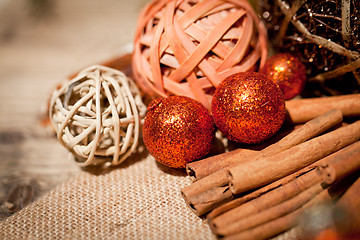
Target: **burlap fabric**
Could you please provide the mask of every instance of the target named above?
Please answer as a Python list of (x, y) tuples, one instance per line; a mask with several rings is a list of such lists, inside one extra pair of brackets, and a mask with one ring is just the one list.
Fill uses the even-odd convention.
[[(137, 239), (169, 239), (173, 240), (190, 239), (194, 240), (201, 239), (211, 240), (217, 238), (212, 233), (205, 219), (197, 217), (187, 206), (179, 190), (192, 182), (183, 171), (170, 169), (156, 163), (153, 157), (144, 152), (134, 155), (119, 167), (108, 169), (90, 169), (79, 174), (12, 216), (0, 222), (0, 239)], [(274, 240), (294, 240), (301, 239), (301, 232), (297, 227), (272, 239)]]
[(0, 223), (0, 239), (215, 239), (204, 219), (199, 218), (189, 210), (180, 193), (180, 189), (186, 186), (190, 181), (183, 171), (172, 170), (158, 165), (151, 156), (146, 156), (146, 150), (144, 153), (135, 155), (119, 167), (111, 169), (99, 171), (92, 170), (83, 172), (7, 219)]

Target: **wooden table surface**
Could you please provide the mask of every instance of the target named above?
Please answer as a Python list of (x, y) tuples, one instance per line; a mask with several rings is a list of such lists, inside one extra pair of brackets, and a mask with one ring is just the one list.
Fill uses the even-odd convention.
[(99, 0), (95, 1), (79, 0), (28, 0), (24, 1), (16, 0), (0, 0), (0, 221), (22, 208), (28, 203), (37, 199), (81, 170), (69, 156), (68, 151), (59, 144), (51, 129), (42, 125), (42, 120), (47, 113), (47, 101), (53, 88), (70, 74), (92, 64), (102, 62), (121, 54), (131, 46), (138, 14), (147, 0)]

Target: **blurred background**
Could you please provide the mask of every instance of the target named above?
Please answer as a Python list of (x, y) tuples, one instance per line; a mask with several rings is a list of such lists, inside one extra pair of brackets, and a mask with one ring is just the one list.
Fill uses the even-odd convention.
[(0, 0), (0, 220), (12, 214), (68, 179), (81, 170), (69, 156), (68, 152), (57, 141), (49, 127), (43, 127), (42, 121), (47, 112), (47, 102), (53, 88), (71, 74), (89, 65), (100, 63), (114, 57), (130, 51), (138, 14), (142, 7), (146, 4), (147, 0), (96, 0), (92, 1), (80, 0)]

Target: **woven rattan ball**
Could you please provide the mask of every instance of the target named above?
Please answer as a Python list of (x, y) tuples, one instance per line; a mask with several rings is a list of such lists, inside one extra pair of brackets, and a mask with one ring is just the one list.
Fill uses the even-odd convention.
[(234, 73), (255, 70), (265, 61), (267, 53), (266, 34), (265, 28), (250, 4), (245, 0), (185, 0), (181, 1), (169, 0), (154, 0), (142, 10), (139, 16), (134, 40), (133, 69), (134, 75), (138, 85), (151, 95), (155, 95), (165, 97), (169, 95), (183, 95), (197, 100), (209, 109), (213, 92), (221, 81)]
[(107, 163), (113, 165), (117, 165), (124, 161), (128, 156), (136, 150), (140, 132), (141, 123), (146, 111), (146, 107), (142, 101), (139, 90), (133, 81), (118, 70), (102, 66), (92, 66), (83, 70), (73, 79), (67, 82), (59, 89), (54, 91), (51, 97), (49, 111), (50, 120), (57, 134), (58, 140), (68, 149), (73, 153), (76, 159), (83, 166)]

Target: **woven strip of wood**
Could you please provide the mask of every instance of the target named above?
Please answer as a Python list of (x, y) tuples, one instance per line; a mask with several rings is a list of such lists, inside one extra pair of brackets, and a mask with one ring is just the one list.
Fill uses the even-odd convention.
[(140, 87), (150, 94), (165, 97), (169, 95), (184, 95), (196, 99), (209, 109), (213, 91), (224, 78), (238, 72), (257, 70), (259, 59), (262, 66), (267, 56), (267, 39), (265, 27), (259, 19), (252, 7), (246, 0), (205, 0), (201, 1), (195, 0), (184, 0), (180, 1), (170, 0), (161, 0), (153, 1), (140, 13), (134, 41), (133, 68), (134, 76)]
[(86, 166), (108, 162), (112, 165), (117, 165), (124, 161), (128, 156), (136, 150), (140, 133), (141, 121), (145, 117), (146, 107), (142, 101), (139, 90), (133, 81), (120, 71), (104, 66), (96, 65), (85, 69), (78, 74), (75, 78), (70, 81), (66, 81), (60, 89), (54, 91), (51, 97), (49, 111), (49, 118), (57, 134), (57, 137), (61, 144), (71, 151), (81, 166)]

